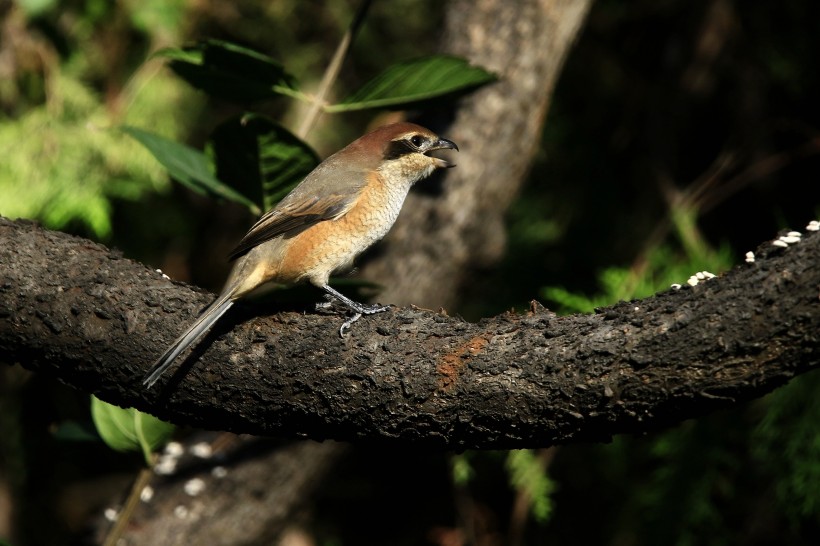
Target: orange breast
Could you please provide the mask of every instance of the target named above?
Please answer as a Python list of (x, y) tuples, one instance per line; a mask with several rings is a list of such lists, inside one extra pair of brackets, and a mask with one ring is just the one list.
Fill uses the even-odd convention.
[(384, 236), (396, 220), (402, 204), (409, 188), (394, 188), (385, 184), (379, 176), (374, 174), (369, 183), (356, 202), (346, 214), (338, 219), (320, 222), (291, 238), (280, 262), (269, 272), (270, 280), (288, 284), (307, 281), (320, 286), (326, 284), (329, 277), (333, 272), (350, 266), (358, 255)]

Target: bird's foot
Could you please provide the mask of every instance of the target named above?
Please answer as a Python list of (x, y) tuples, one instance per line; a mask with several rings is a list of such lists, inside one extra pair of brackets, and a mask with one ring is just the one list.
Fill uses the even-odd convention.
[(350, 328), (352, 324), (359, 320), (364, 315), (369, 315), (387, 311), (394, 306), (390, 305), (383, 305), (379, 304), (369, 305), (359, 304), (358, 301), (356, 307), (348, 306), (348, 309), (352, 310), (354, 314), (340, 326), (339, 333), (340, 337), (345, 337), (346, 331)]
[(317, 309), (326, 309), (330, 308), (335, 304), (340, 304), (346, 309), (353, 312), (352, 316), (341, 325), (339, 332), (340, 336), (344, 337), (345, 333), (353, 323), (357, 321), (364, 315), (374, 314), (386, 311), (390, 309), (393, 305), (386, 305), (376, 304), (368, 305), (357, 302), (347, 297), (330, 287), (326, 285), (322, 287), (326, 293), (325, 297), (328, 301), (317, 304)]

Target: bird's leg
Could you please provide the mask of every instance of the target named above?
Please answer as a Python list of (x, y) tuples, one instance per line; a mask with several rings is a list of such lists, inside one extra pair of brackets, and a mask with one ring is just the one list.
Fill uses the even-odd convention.
[[(367, 305), (354, 301), (328, 285), (324, 285), (320, 287), (327, 293), (327, 295), (341, 303), (353, 312), (353, 316), (342, 324), (339, 331), (340, 335), (344, 336), (345, 331), (355, 322), (360, 319), (362, 315), (366, 315), (378, 313), (386, 311), (390, 309), (391, 305), (382, 305), (378, 304), (372, 305)], [(322, 307), (327, 307), (327, 305), (322, 305)]]
[(390, 309), (391, 305), (383, 305), (379, 304), (369, 305), (364, 304), (354, 301), (328, 285), (320, 287), (328, 294), (340, 302), (353, 312), (365, 315), (373, 314), (386, 311)]

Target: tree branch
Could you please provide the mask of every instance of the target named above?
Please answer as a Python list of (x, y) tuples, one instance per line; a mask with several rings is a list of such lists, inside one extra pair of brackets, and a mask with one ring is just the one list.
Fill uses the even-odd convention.
[(0, 220), (0, 349), (7, 359), (120, 405), (134, 406), (180, 424), (263, 435), (406, 442), (446, 448), (517, 448), (609, 439), (615, 433), (650, 431), (761, 395), (819, 364), (820, 349), (820, 234), (808, 233), (802, 241), (785, 249), (763, 244), (755, 264), (745, 264), (702, 284), (599, 310), (598, 314), (557, 317), (536, 304), (527, 315), (507, 314), (473, 323), (423, 310), (405, 308), (360, 320), (346, 339), (338, 338), (339, 316), (289, 310), (262, 317), (241, 309), (218, 326), (168, 382), (148, 391), (141, 387), (141, 377), (159, 353), (213, 296), (165, 279), (160, 274), (90, 241), (42, 229), (29, 222)]

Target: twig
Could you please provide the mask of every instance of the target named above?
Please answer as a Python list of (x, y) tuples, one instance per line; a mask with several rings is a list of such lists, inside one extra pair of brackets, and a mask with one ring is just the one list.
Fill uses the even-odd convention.
[(330, 89), (337, 78), (345, 57), (370, 5), (373, 0), (363, 0), (352, 21), (337, 48), (332, 59), (325, 72), (308, 111), (296, 133), (299, 138), (304, 139), (315, 124), (324, 106), (326, 97)]
[(140, 497), (142, 491), (149, 482), (153, 474), (152, 468), (142, 468), (137, 476), (122, 510), (118, 516), (116, 523), (112, 527), (105, 540), (102, 546), (115, 546), (122, 535), (134, 511), (138, 504)]

